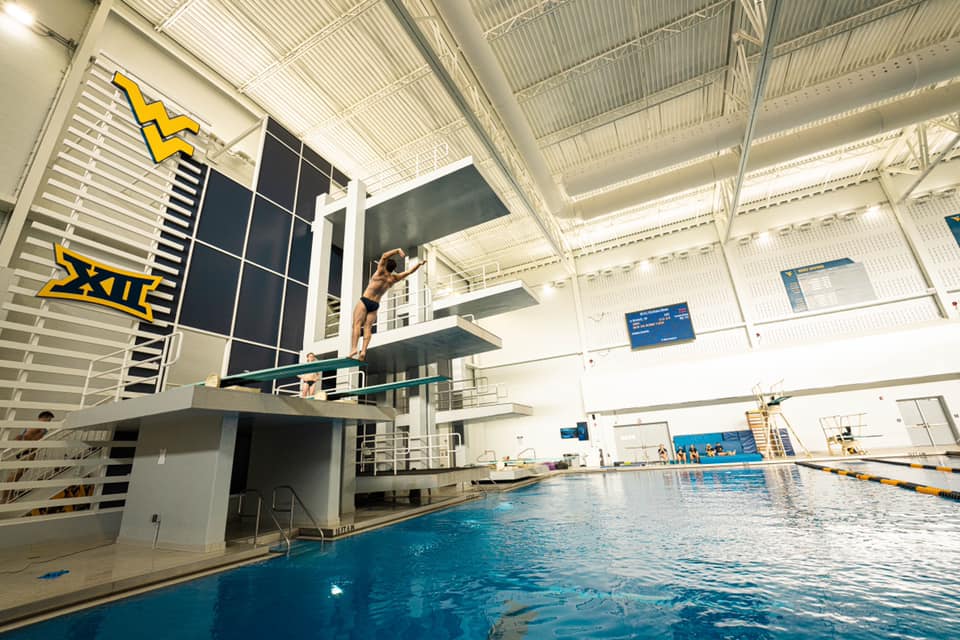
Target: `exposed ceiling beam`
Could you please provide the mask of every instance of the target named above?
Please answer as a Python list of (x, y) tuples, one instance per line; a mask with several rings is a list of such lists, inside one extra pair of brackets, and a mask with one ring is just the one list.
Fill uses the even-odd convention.
[(551, 229), (541, 217), (545, 212), (532, 201), (530, 196), (520, 184), (501, 152), (497, 148), (478, 117), (471, 108), (455, 82), (416, 24), (416, 20), (405, 7), (402, 0), (385, 0), (397, 20), (432, 70), (450, 98), (465, 117), (471, 128), (495, 165), (500, 171), (530, 214), (539, 229), (568, 272), (575, 274), (575, 267), (563, 245), (563, 241), (558, 228)]
[[(656, 107), (671, 99), (683, 96), (708, 86), (714, 82), (721, 81), (723, 76), (731, 67), (727, 64), (676, 84), (659, 92), (599, 114), (583, 121), (549, 133), (538, 138), (538, 143), (542, 146), (556, 144), (648, 109)], [(814, 31), (775, 45), (774, 54), (778, 57), (818, 43), (830, 37), (836, 36), (867, 24), (921, 4), (927, 0), (893, 0), (882, 5)], [(753, 54), (746, 58), (748, 62), (754, 61), (760, 54)], [(736, 48), (731, 46), (731, 51), (735, 59)]]
[(933, 159), (927, 162), (926, 166), (900, 197), (896, 202), (902, 202), (907, 199), (910, 195), (940, 162), (947, 157), (960, 141), (960, 132), (954, 136), (943, 150)]
[(239, 87), (239, 92), (244, 93), (294, 62), (312, 49), (329, 36), (345, 26), (374, 6), (378, 4), (380, 0), (362, 0), (340, 15), (333, 21), (329, 23), (274, 62)]
[(733, 0), (718, 0), (706, 7), (695, 12), (688, 14), (592, 57), (524, 88), (515, 93), (517, 100), (523, 102), (559, 87), (577, 77), (585, 75), (625, 58), (632, 56), (662, 40), (673, 36), (677, 33), (694, 28), (723, 14), (731, 4)]
[[(489, 40), (497, 39), (510, 33), (556, 10), (562, 6), (575, 0), (540, 0), (533, 5), (505, 20), (484, 32), (484, 37)], [(458, 4), (468, 4), (463, 0), (453, 0)]]

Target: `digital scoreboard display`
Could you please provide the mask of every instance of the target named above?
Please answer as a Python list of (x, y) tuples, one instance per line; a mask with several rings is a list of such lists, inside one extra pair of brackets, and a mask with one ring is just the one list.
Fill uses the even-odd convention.
[(688, 304), (684, 302), (672, 305), (627, 313), (626, 320), (628, 332), (632, 349), (638, 349), (695, 340), (695, 334), (690, 317)]

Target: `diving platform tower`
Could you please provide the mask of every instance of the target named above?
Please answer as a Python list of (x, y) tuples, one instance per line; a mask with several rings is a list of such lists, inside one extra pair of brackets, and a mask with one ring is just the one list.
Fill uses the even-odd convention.
[[(436, 258), (424, 247), (435, 240), (510, 214), (508, 210), (469, 156), (368, 198), (362, 181), (350, 181), (345, 197), (332, 201), (323, 195), (317, 199), (303, 352), (314, 352), (319, 359), (345, 357), (351, 352), (352, 308), (357, 304), (376, 261), (384, 252), (400, 247), (411, 257), (427, 262), (427, 269), (415, 272), (384, 296), (367, 358), (367, 383), (388, 384), (406, 379), (443, 375), (455, 380), (401, 392), (387, 391), (377, 401), (397, 409), (398, 416), (390, 422), (344, 427), (341, 515), (348, 520), (356, 491), (375, 486), (377, 491), (437, 487), (436, 475), (423, 473), (431, 469), (448, 467), (451, 484), (464, 479), (452, 468), (467, 464), (462, 456), (455, 458), (453, 449), (464, 441), (464, 423), (532, 413), (532, 408), (494, 396), (489, 404), (464, 406), (464, 380), (469, 388), (473, 372), (464, 359), (503, 347), (501, 339), (478, 324), (479, 319), (540, 303), (522, 280), (469, 282), (466, 278), (453, 287), (431, 279)], [(335, 245), (343, 249), (339, 299), (330, 290), (330, 265)], [(357, 484), (356, 470), (378, 476), (376, 483), (366, 479)], [(417, 447), (429, 453), (417, 455)]]

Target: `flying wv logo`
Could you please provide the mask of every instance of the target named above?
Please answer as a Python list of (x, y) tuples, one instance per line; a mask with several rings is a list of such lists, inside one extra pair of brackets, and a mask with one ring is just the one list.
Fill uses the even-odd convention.
[(67, 271), (67, 277), (59, 280), (51, 280), (37, 293), (37, 297), (69, 299), (107, 306), (141, 318), (149, 322), (153, 322), (153, 309), (146, 301), (147, 294), (157, 288), (161, 281), (161, 277), (132, 272), (105, 265), (84, 257), (56, 243), (55, 248), (55, 262)]
[(155, 163), (159, 163), (176, 153), (180, 152), (187, 156), (192, 156), (195, 147), (179, 137), (170, 137), (182, 131), (189, 130), (195, 134), (199, 133), (199, 124), (188, 116), (182, 115), (170, 118), (161, 102), (157, 101), (147, 104), (139, 87), (135, 82), (118, 71), (111, 82), (125, 92), (135, 118), (140, 125), (142, 134)]

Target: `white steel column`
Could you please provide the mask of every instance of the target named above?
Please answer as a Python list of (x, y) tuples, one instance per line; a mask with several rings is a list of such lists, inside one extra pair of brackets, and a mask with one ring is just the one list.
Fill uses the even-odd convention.
[(353, 326), (352, 315), (353, 307), (358, 303), (364, 288), (363, 272), (365, 229), (365, 210), (366, 186), (360, 180), (351, 180), (347, 189), (341, 289), (341, 309), (339, 325), (339, 336), (337, 342), (339, 357), (346, 357), (357, 345), (350, 345)]
[(879, 183), (891, 208), (916, 262), (928, 286), (934, 289), (934, 296), (942, 317), (950, 319), (958, 319), (958, 312), (950, 303), (945, 285), (937, 270), (931, 266), (933, 261), (927, 250), (919, 239), (920, 235), (911, 217), (902, 213), (900, 203), (886, 173), (881, 170)]
[(329, 274), (332, 251), (333, 233), (333, 224), (324, 216), (324, 209), (329, 195), (323, 194), (317, 197), (314, 221), (312, 227), (312, 242), (304, 334), (304, 350), (308, 350), (314, 342), (324, 339), (327, 322)]

